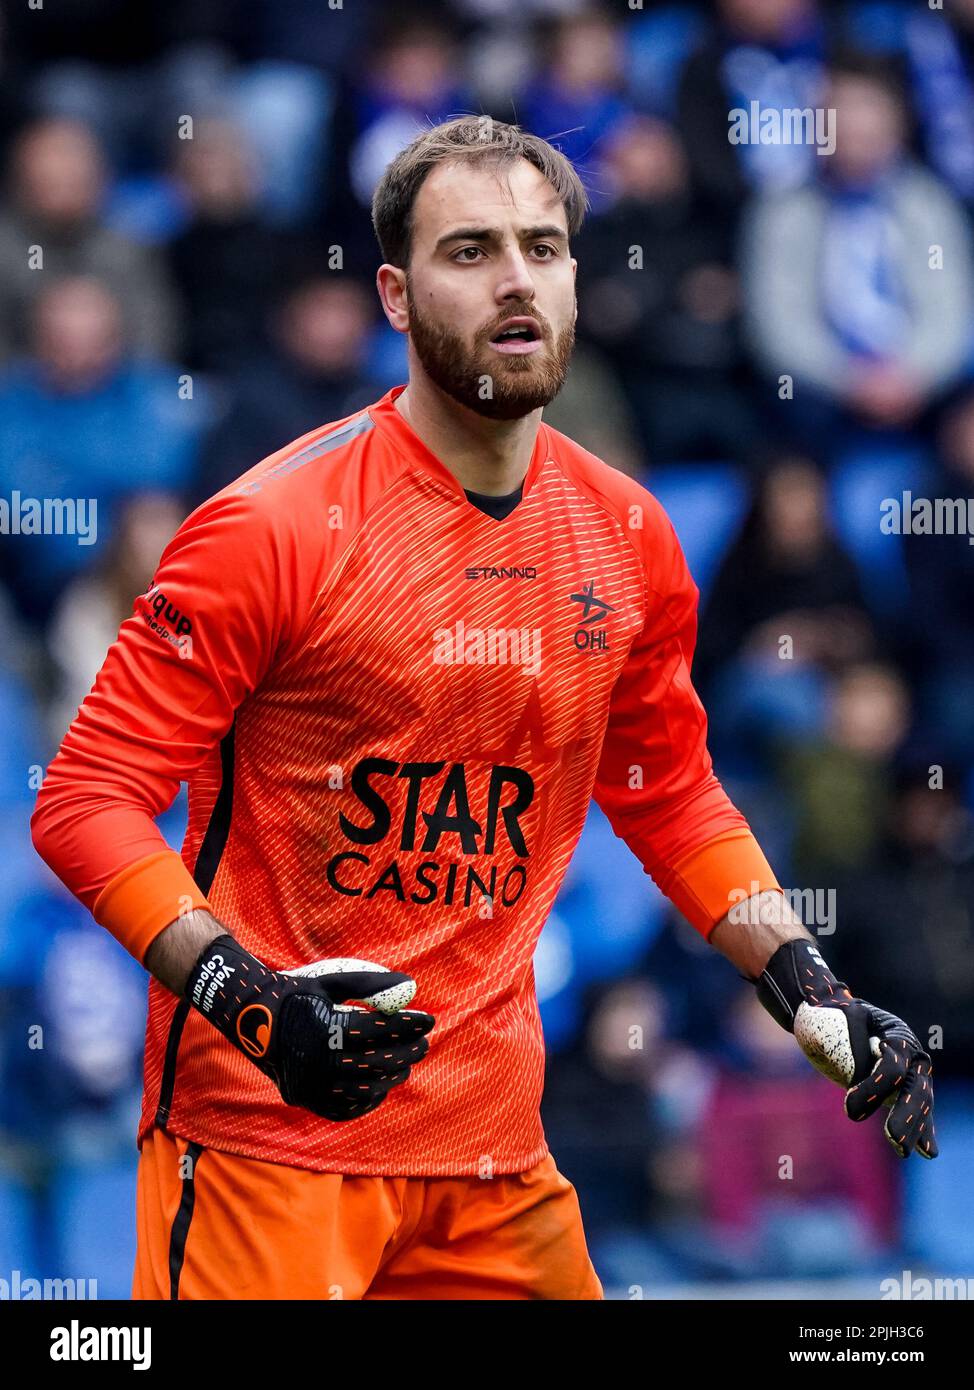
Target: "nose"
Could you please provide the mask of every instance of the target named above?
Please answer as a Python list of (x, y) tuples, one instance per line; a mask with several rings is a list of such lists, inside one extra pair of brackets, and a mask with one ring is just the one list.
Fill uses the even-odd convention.
[(529, 302), (534, 300), (535, 288), (529, 265), (519, 247), (514, 247), (505, 257), (502, 273), (497, 284), (495, 294), (498, 303), (502, 304), (511, 299)]

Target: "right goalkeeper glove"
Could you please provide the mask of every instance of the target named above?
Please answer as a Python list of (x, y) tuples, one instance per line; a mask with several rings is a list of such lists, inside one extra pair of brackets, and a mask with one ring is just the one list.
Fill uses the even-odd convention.
[[(228, 934), (218, 937), (205, 948), (189, 975), (184, 997), (276, 1084), (286, 1104), (304, 1107), (325, 1119), (340, 1121), (358, 1118), (379, 1107), (393, 1086), (407, 1080), (411, 1065), (426, 1056), (429, 1046), (426, 1036), (436, 1020), (425, 1012), (402, 1009), (415, 995), (416, 983), (406, 975), (365, 961), (324, 961), (293, 971), (272, 971)], [(379, 1012), (342, 1005), (349, 998), (372, 1003)]]
[(939, 1152), (934, 1132), (931, 1058), (907, 1024), (894, 1015), (852, 995), (845, 983), (835, 977), (813, 942), (798, 937), (779, 946), (755, 983), (760, 1002), (782, 1027), (793, 1033), (806, 1056), (819, 1071), (846, 1088), (845, 1109), (850, 1120), (863, 1121), (882, 1106), (889, 1107), (883, 1132), (899, 1156), (906, 1159), (913, 1150), (926, 1159), (933, 1159)]

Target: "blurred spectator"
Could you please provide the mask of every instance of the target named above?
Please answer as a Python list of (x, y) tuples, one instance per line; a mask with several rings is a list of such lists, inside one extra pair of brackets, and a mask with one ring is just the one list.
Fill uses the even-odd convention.
[(939, 432), (938, 468), (930, 489), (931, 500), (955, 500), (963, 525), (952, 533), (931, 534), (909, 533), (902, 539), (911, 588), (910, 628), (922, 718), (927, 729), (936, 730), (947, 755), (974, 764), (974, 610), (974, 546), (970, 529), (974, 513), (974, 394), (968, 392), (945, 413)]
[[(814, 665), (826, 671), (838, 671), (872, 647), (872, 625), (864, 604), (855, 564), (831, 530), (823, 477), (808, 458), (786, 455), (777, 460), (765, 475), (741, 531), (722, 564), (702, 616), (693, 676), (700, 690), (708, 693), (717, 674), (730, 668), (729, 684), (743, 679), (738, 667), (729, 663), (751, 661), (790, 672), (797, 666)], [(791, 638), (790, 654), (782, 661), (782, 637)]]
[(527, 129), (556, 144), (574, 164), (587, 189), (594, 209), (598, 209), (605, 195), (597, 172), (598, 162), (605, 139), (634, 108), (624, 83), (624, 31), (617, 18), (608, 12), (594, 9), (560, 20), (555, 26), (539, 69), (521, 95), (517, 115), (501, 112), (503, 119), (518, 119)]
[(646, 471), (646, 460), (631, 406), (614, 373), (602, 353), (583, 344), (577, 344), (564, 387), (544, 411), (544, 421), (599, 457), (605, 462), (632, 477), (638, 477)]
[(573, 1174), (596, 1241), (602, 1229), (624, 1224), (640, 1225), (648, 1218), (652, 1196), (649, 1165), (655, 1147), (649, 1086), (659, 1076), (665, 1005), (660, 993), (647, 981), (639, 978), (616, 983), (591, 997), (588, 1020), (575, 1046), (559, 1055), (557, 1067), (550, 1068), (543, 1100), (543, 1123)]
[(240, 129), (228, 122), (206, 121), (196, 124), (193, 140), (177, 142), (175, 172), (188, 206), (188, 223), (167, 249), (173, 281), (181, 296), (185, 324), (184, 357), (189, 368), (226, 372), (255, 354), (264, 344), (265, 319), (285, 249), (280, 236), (261, 222), (259, 203), (259, 176), (255, 158)]
[[(813, 1073), (789, 1036), (762, 1010), (753, 993), (731, 977), (726, 1006), (697, 1030), (676, 1027), (668, 988), (665, 998), (655, 986), (655, 952), (647, 963), (654, 982), (639, 976), (612, 984), (593, 997), (581, 1045), (560, 1056), (547, 1077), (543, 1111), (546, 1132), (580, 1192), (590, 1245), (607, 1277), (622, 1285), (661, 1277), (806, 1273), (833, 1274), (868, 1265), (897, 1235), (899, 1192), (882, 1134), (865, 1128), (851, 1134), (831, 1083)], [(687, 957), (685, 990), (690, 994), (703, 965)]]
[(780, 774), (794, 807), (795, 825), (793, 871), (802, 885), (832, 884), (837, 871), (861, 868), (875, 852), (889, 811), (890, 763), (903, 744), (910, 727), (911, 705), (910, 692), (896, 669), (877, 664), (862, 664), (849, 667), (838, 679), (829, 703), (827, 724), (821, 737), (798, 737), (783, 742), (779, 755)]
[(888, 1251), (899, 1233), (900, 1192), (894, 1161), (879, 1126), (851, 1126), (837, 1101), (834, 1084), (812, 1071), (790, 1037), (764, 1010), (751, 989), (742, 990), (727, 1022), (727, 1050), (698, 1128), (700, 1179), (708, 1234), (728, 1263), (735, 1262), (740, 1273), (828, 1276), (871, 1267), (878, 1256)]
[(740, 356), (737, 329), (739, 290), (722, 227), (700, 217), (691, 192), (684, 149), (671, 126), (642, 115), (627, 120), (608, 138), (600, 171), (612, 205), (589, 218), (571, 248), (578, 259), (579, 335), (598, 344), (609, 355), (637, 416), (651, 463), (682, 457), (724, 456), (747, 452), (754, 444), (758, 428), (733, 378)]
[(81, 122), (93, 130), (116, 166), (126, 172), (158, 164), (182, 113), (203, 114), (218, 98), (230, 50), (240, 46), (247, 28), (240, 0), (172, 0), (164, 6), (131, 4), (131, 0), (59, 0), (58, 5), (45, 7), (42, 15), (29, 7), (8, 7), (13, 41), (19, 54), (29, 61), (34, 72), (33, 97), (42, 114)]
[(287, 5), (269, 5), (258, 0), (247, 0), (237, 9), (244, 35), (240, 46), (247, 61), (233, 73), (228, 89), (228, 111), (243, 130), (261, 162), (262, 209), (274, 227), (304, 227), (329, 206), (328, 185), (348, 131), (334, 129), (343, 80), (359, 71), (363, 55), (371, 51), (372, 35), (382, 8), (379, 0), (356, 0), (355, 5), (328, 5), (316, 0), (288, 0)]
[(858, 49), (896, 57), (908, 82), (926, 163), (963, 199), (974, 200), (974, 0), (949, 0), (946, 5), (915, 6), (903, 0), (869, 0), (865, 3), (845, 3), (842, 17), (844, 34)]
[[(99, 1294), (110, 1286), (120, 1298), (131, 1275), (131, 1219), (123, 1224), (93, 1189), (101, 1172), (114, 1171), (116, 1192), (132, 1165), (132, 1135), (139, 1113), (141, 1061), (145, 1022), (145, 989), (143, 968), (92, 921), (89, 913), (60, 890), (33, 893), (9, 905), (0, 935), (0, 1007), (3, 1011), (6, 1045), (0, 1058), (0, 1186), (7, 1201), (11, 1179), (20, 1179), (30, 1215), (18, 1239), (5, 1233), (7, 1249), (24, 1269), (57, 1271), (79, 1267), (68, 1252), (77, 1220), (98, 1213), (92, 1229), (109, 1228), (119, 1250), (99, 1249), (83, 1267), (99, 1282)], [(78, 1196), (82, 1210), (69, 1213), (61, 1199), (66, 1184), (85, 1186), (84, 1175), (96, 1181)], [(21, 945), (21, 960), (14, 959), (10, 948)], [(128, 1266), (119, 1279), (118, 1263)]]
[[(30, 308), (54, 276), (83, 275), (97, 277), (116, 295), (123, 316), (127, 340), (134, 351), (159, 356), (172, 350), (174, 331), (171, 291), (153, 253), (130, 242), (104, 227), (99, 220), (107, 173), (97, 142), (84, 126), (65, 120), (44, 120), (29, 126), (16, 140), (11, 157), (9, 203), (0, 215), (0, 358), (24, 349)], [(38, 248), (44, 260), (36, 262)]]
[(906, 55), (912, 80), (913, 97), (923, 135), (926, 158), (938, 175), (948, 182), (959, 196), (974, 203), (974, 0), (951, 0), (946, 10), (923, 9), (911, 10), (905, 26)]
[(750, 111), (750, 102), (758, 102), (763, 112), (821, 106), (827, 32), (815, 0), (718, 0), (716, 25), (687, 61), (678, 90), (678, 124), (689, 155), (693, 181), (714, 216), (734, 219), (748, 190), (794, 187), (812, 174), (817, 158), (812, 145), (776, 143), (730, 143), (728, 114), (733, 110)]
[(384, 394), (367, 373), (368, 334), (375, 311), (368, 291), (354, 279), (320, 276), (303, 279), (284, 299), (272, 318), (273, 351), (242, 368), (231, 381), (226, 411), (211, 436), (193, 492), (196, 500), (204, 500), (266, 456), (313, 429), (351, 414)]
[(866, 998), (883, 1000), (883, 1007), (904, 1016), (932, 1054), (935, 1076), (970, 1077), (974, 1068), (974, 820), (962, 803), (956, 770), (915, 760), (900, 769), (879, 840), (867, 863), (834, 877), (839, 925), (833, 942), (828, 942), (828, 958), (834, 970)]
[(173, 495), (151, 492), (132, 495), (122, 506), (115, 533), (102, 551), (99, 564), (67, 585), (57, 601), (46, 636), (48, 653), (56, 675), (48, 716), (52, 747), (57, 746), (91, 688), (109, 646), (114, 641), (121, 623), (131, 615), (134, 598), (148, 587), (163, 550), (183, 519), (185, 509)]
[(31, 105), (26, 88), (24, 65), (10, 44), (8, 31), (9, 21), (7, 14), (0, 10), (0, 165), (6, 165), (9, 146), (15, 133), (25, 124), (31, 113)]
[(836, 110), (836, 149), (830, 158), (819, 160), (819, 179), (798, 190), (760, 199), (752, 208), (742, 260), (751, 334), (761, 367), (774, 379), (785, 373), (794, 378), (794, 399), (783, 403), (798, 429), (822, 428), (821, 440), (832, 440), (843, 423), (851, 420), (878, 429), (911, 426), (926, 405), (969, 366), (974, 283), (969, 230), (963, 212), (943, 185), (906, 157), (904, 99), (885, 69), (865, 61), (833, 70), (826, 104)]
[[(247, 72), (266, 66), (280, 69), (306, 66), (334, 76), (355, 71), (368, 47), (382, 9), (381, 0), (356, 0), (355, 4), (332, 8), (316, 0), (289, 0), (286, 5), (268, 5), (259, 0), (246, 0), (236, 8), (242, 20), (241, 52), (247, 60)], [(418, 10), (422, 5), (409, 7)]]
[(107, 286), (94, 279), (80, 277), (51, 282), (47, 277), (32, 312), (31, 355), (0, 376), (0, 495), (10, 498), (14, 492), (33, 499), (81, 499), (87, 508), (90, 539), (79, 540), (79, 533), (12, 535), (4, 540), (3, 571), (22, 612), (31, 622), (43, 623), (66, 580), (93, 560), (97, 541), (110, 535), (114, 504), (133, 489), (156, 486), (178, 489), (187, 484), (196, 456), (205, 403), (199, 396), (184, 398), (175, 368), (135, 362), (126, 357), (119, 302)]
[(374, 240), (370, 217), (372, 193), (385, 167), (421, 130), (462, 112), (476, 109), (464, 72), (464, 56), (455, 39), (455, 26), (448, 15), (434, 20), (421, 13), (385, 19), (372, 46), (342, 92), (332, 126), (332, 157), (325, 207), (324, 234), (327, 244), (338, 244), (344, 248), (346, 269), (373, 275), (375, 267)]

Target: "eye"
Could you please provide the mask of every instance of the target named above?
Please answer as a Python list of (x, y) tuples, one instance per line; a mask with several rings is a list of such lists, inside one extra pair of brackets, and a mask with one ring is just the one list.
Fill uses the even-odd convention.
[(541, 259), (551, 259), (557, 256), (557, 251), (555, 247), (550, 244), (540, 244), (535, 247), (535, 251), (544, 251), (549, 254), (545, 256)]
[[(466, 252), (474, 252), (482, 255), (482, 247), (471, 245), (462, 248), (451, 257), (456, 261), (466, 257)], [(472, 263), (472, 261), (465, 259), (463, 263)]]

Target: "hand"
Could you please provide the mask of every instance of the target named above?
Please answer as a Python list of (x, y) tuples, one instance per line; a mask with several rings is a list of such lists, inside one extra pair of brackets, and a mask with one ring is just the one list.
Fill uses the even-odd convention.
[(862, 1122), (882, 1106), (889, 1108), (883, 1132), (899, 1156), (906, 1159), (913, 1150), (930, 1160), (939, 1154), (934, 1131), (931, 1058), (910, 1028), (901, 1019), (851, 995), (846, 985), (835, 978), (813, 943), (800, 939), (786, 942), (773, 955), (757, 983), (759, 1000), (782, 1026), (793, 1032), (807, 1058), (824, 1074), (846, 1088), (845, 1109), (849, 1119)]
[[(356, 1119), (379, 1107), (392, 1088), (408, 1079), (411, 1066), (427, 1055), (429, 1044), (425, 1036), (436, 1022), (430, 1014), (403, 1008), (415, 996), (416, 984), (409, 976), (366, 961), (328, 960), (291, 971), (273, 971), (241, 947), (230, 935), (223, 935), (208, 945), (190, 974), (185, 997), (276, 1084), (287, 1104), (301, 1106), (330, 1121)], [(346, 1004), (349, 999), (373, 1004), (375, 1011)]]
[(808, 1059), (826, 1075), (846, 1086), (845, 1109), (850, 1120), (863, 1121), (881, 1106), (889, 1107), (884, 1132), (900, 1157), (907, 1157), (914, 1149), (924, 1158), (934, 1158), (938, 1153), (933, 1124), (932, 1062), (915, 1035), (901, 1019), (858, 998), (821, 1005), (800, 1004), (794, 1023), (794, 1033)]

